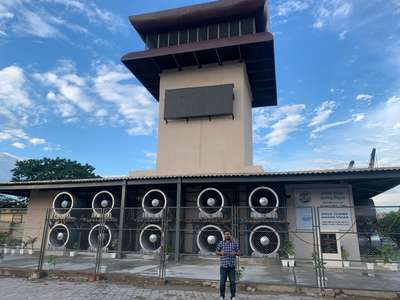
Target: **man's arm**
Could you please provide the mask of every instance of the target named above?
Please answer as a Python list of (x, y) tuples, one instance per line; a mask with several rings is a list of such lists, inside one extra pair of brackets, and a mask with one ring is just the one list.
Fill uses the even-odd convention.
[(239, 256), (239, 248), (238, 243), (235, 242), (234, 244), (234, 248), (232, 254), (231, 252), (231, 256)]
[(216, 251), (216, 255), (219, 256), (224, 256), (224, 252), (222, 250), (222, 246), (221, 242), (220, 242), (217, 247)]

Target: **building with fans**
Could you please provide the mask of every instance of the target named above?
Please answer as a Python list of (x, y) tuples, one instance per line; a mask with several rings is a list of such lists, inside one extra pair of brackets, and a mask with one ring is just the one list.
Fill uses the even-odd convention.
[[(171, 252), (204, 255), (213, 254), (224, 229), (230, 229), (240, 244), (242, 255), (275, 257), (286, 242), (292, 239), (297, 257), (311, 257), (316, 244), (328, 258), (340, 258), (342, 245), (351, 254), (350, 259), (360, 259), (355, 206), (364, 205), (368, 199), (400, 184), (400, 168), (377, 168), (279, 172), (268, 172), (253, 164), (252, 133), (252, 108), (278, 106), (275, 73), (274, 40), (269, 28), (267, 0), (222, 0), (214, 2), (129, 17), (130, 21), (143, 40), (146, 50), (126, 54), (121, 61), (153, 96), (159, 105), (158, 144), (156, 169), (149, 171), (132, 171), (127, 177), (15, 183), (0, 183), (0, 193), (30, 197), (25, 236), (42, 236), (39, 230), (30, 228), (29, 224), (48, 225), (48, 243), (51, 248), (93, 250), (100, 247), (118, 252), (155, 253), (160, 251), (162, 243), (166, 243)], [(316, 237), (313, 230), (316, 221), (321, 233)], [(345, 238), (337, 239), (341, 232), (350, 232)], [(100, 220), (105, 220), (105, 226), (100, 226)], [(46, 217), (46, 208), (52, 209)]]

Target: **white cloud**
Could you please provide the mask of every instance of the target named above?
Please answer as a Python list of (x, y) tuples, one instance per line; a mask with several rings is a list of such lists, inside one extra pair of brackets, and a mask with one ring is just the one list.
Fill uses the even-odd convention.
[(62, 117), (65, 123), (73, 123), (84, 119), (100, 126), (122, 126), (126, 128), (126, 132), (131, 135), (148, 135), (153, 133), (156, 126), (157, 114), (157, 103), (144, 87), (132, 83), (133, 77), (123, 66), (110, 63), (93, 62), (93, 71), (86, 74), (79, 74), (76, 70), (74, 62), (67, 60), (61, 60), (55, 69), (46, 72), (33, 74), (34, 78), (47, 88), (46, 97), (56, 114)]
[(352, 119), (347, 119), (349, 120), (340, 121), (326, 124), (318, 127), (311, 131), (311, 137), (315, 138), (317, 135), (317, 133), (320, 133), (328, 129), (339, 126), (347, 124), (352, 122), (354, 120)]
[(3, 127), (8, 127), (34, 125), (45, 121), (42, 118), (44, 108), (32, 100), (29, 94), (29, 89), (30, 83), (27, 78), (23, 69), (18, 66), (13, 65), (0, 69), (0, 123), (3, 123)]
[(281, 17), (285, 17), (293, 13), (304, 11), (310, 7), (310, 1), (300, 0), (289, 0), (284, 2), (277, 5), (276, 10), (276, 16)]
[(337, 89), (331, 88), (330, 91), (332, 93), (338, 93), (342, 94), (346, 91), (344, 89), (340, 89), (336, 88)]
[(362, 121), (365, 117), (365, 113), (358, 113), (352, 114), (352, 117), (346, 120), (334, 122), (326, 124), (326, 122), (335, 110), (336, 106), (336, 101), (325, 101), (314, 111), (316, 115), (312, 119), (308, 126), (309, 127), (313, 127), (310, 134), (310, 138), (316, 138), (322, 132), (332, 128), (348, 124), (352, 122), (358, 122)]
[(50, 18), (44, 14), (40, 14), (29, 10), (22, 9), (20, 22), (15, 25), (13, 29), (18, 33), (22, 35), (30, 35), (42, 38), (50, 38), (61, 37), (62, 35), (58, 29), (53, 25)]
[(132, 80), (132, 75), (127, 72), (122, 66), (111, 64), (103, 64), (96, 67), (96, 74), (94, 78), (94, 83), (93, 90), (102, 100), (111, 104), (116, 108), (123, 121), (128, 128), (127, 131), (129, 135), (147, 135), (152, 133), (156, 125), (157, 107), (155, 101), (149, 93), (144, 87), (130, 83)]
[(254, 134), (258, 133), (256, 132), (262, 129), (268, 128), (271, 119), (266, 108), (260, 107), (262, 108), (259, 108), (253, 109), (253, 130)]
[(293, 105), (289, 105), (280, 107), (271, 112), (271, 108), (258, 108), (253, 110), (253, 142), (256, 144), (265, 144), (269, 147), (278, 145), (284, 142), (289, 136), (292, 133), (299, 130), (299, 126), (303, 124), (305, 120), (302, 114), (305, 108), (305, 104), (297, 104)]
[(43, 147), (43, 150), (47, 152), (56, 151), (60, 151), (62, 149), (61, 146), (62, 145), (49, 145), (51, 146), (47, 146)]
[(334, 101), (325, 101), (314, 111), (315, 115), (308, 126), (310, 127), (317, 126), (325, 122), (334, 111), (336, 107), (336, 102)]
[(361, 101), (369, 101), (373, 99), (373, 96), (368, 94), (360, 94), (356, 96), (356, 100)]
[(0, 4), (0, 30), (3, 36), (8, 36), (8, 33), (14, 33), (25, 36), (27, 35), (42, 38), (55, 38), (64, 37), (64, 29), (82, 33), (89, 34), (88, 29), (77, 23), (71, 16), (67, 20), (55, 15), (49, 12), (53, 10), (62, 11), (66, 11), (66, 16), (79, 15), (85, 16), (90, 23), (97, 24), (101, 24), (103, 28), (110, 30), (115, 30), (120, 28), (125, 24), (121, 17), (107, 10), (101, 8), (93, 1), (69, 0), (3, 0)]
[(72, 117), (77, 113), (76, 109), (79, 109), (87, 113), (93, 111), (95, 107), (95, 103), (91, 98), (87, 86), (89, 80), (76, 74), (74, 68), (73, 63), (68, 61), (62, 61), (55, 70), (43, 73), (36, 73), (32, 76), (44, 85), (53, 89), (55, 89), (48, 92), (46, 98), (54, 103), (56, 111), (58, 114), (67, 119)]
[(2, 106), (6, 106), (10, 108), (26, 107), (30, 107), (32, 105), (32, 101), (29, 98), (28, 94), (25, 89), (26, 79), (25, 74), (23, 69), (17, 66), (11, 66), (0, 69), (0, 102)]
[(3, 140), (10, 140), (14, 141), (22, 139), (25, 140), (29, 139), (28, 135), (27, 135), (23, 129), (15, 128), (5, 128), (7, 129), (0, 130), (0, 142)]
[(56, 111), (59, 115), (67, 120), (73, 119), (77, 112), (74, 106), (68, 103), (56, 103), (55, 106)]
[(339, 34), (339, 38), (340, 40), (344, 40), (346, 37), (348, 32), (349, 31), (345, 30), (343, 31)]
[(146, 158), (150, 158), (155, 159), (157, 155), (156, 152), (148, 151), (146, 151), (145, 149), (144, 154)]
[(328, 25), (331, 25), (341, 21), (341, 20), (345, 19), (351, 15), (353, 8), (352, 4), (346, 0), (321, 0), (319, 5), (315, 12), (315, 19), (313, 27), (317, 29), (321, 29)]
[(397, 122), (393, 127), (393, 129), (400, 129), (400, 122)]
[(313, 27), (316, 29), (322, 29), (324, 26), (324, 24), (322, 20), (318, 19), (314, 22)]
[(394, 13), (396, 14), (400, 14), (400, 2), (397, 0), (391, 0), (392, 2), (393, 7), (394, 5)]
[(19, 149), (23, 149), (25, 148), (25, 144), (24, 144), (20, 142), (15, 142), (11, 144), (12, 146)]
[(0, 130), (0, 143), (3, 141), (10, 141), (14, 142), (10, 145), (19, 149), (23, 149), (27, 146), (24, 142), (28, 143), (32, 145), (42, 145), (47, 144), (46, 140), (42, 138), (34, 137), (29, 137), (29, 136), (23, 129), (19, 128), (5, 128), (7, 129)]
[(76, 0), (42, 0), (40, 1), (64, 6), (72, 11), (75, 11), (86, 16), (91, 23), (98, 23), (106, 26), (105, 27), (112, 30), (115, 30), (122, 26), (123, 20), (117, 15), (109, 11), (102, 9), (93, 1), (89, 1), (85, 0), (86, 1)]
[(400, 96), (393, 96), (391, 97), (387, 100), (387, 104), (392, 105), (390, 104), (400, 103)]
[(97, 116), (95, 117), (102, 118), (108, 116), (108, 111), (106, 109), (102, 108), (102, 109), (97, 110), (95, 114)]
[[(382, 103), (377, 103), (362, 115), (368, 116), (368, 123), (364, 126), (351, 126), (337, 130), (320, 140), (321, 144), (327, 146), (322, 153), (326, 158), (344, 160), (355, 160), (358, 167), (364, 167), (368, 165), (369, 154), (372, 148), (377, 148), (377, 165), (381, 167), (384, 166), (400, 166), (400, 130), (395, 128), (397, 123), (399, 126), (400, 107), (400, 102), (389, 105)], [(356, 115), (353, 116), (352, 121), (355, 122), (361, 118)], [(340, 122), (350, 124), (350, 120)], [(313, 141), (318, 142), (318, 140)]]
[(266, 135), (266, 142), (268, 146), (275, 146), (280, 144), (284, 142), (288, 138), (290, 134), (298, 130), (298, 127), (304, 122), (304, 118), (301, 114), (305, 108), (305, 105), (301, 104), (296, 105), (281, 106), (275, 113), (275, 117), (279, 119), (271, 126), (272, 129), (273, 130)]
[(39, 145), (46, 144), (46, 140), (41, 138), (31, 138), (30, 140), (29, 138), (29, 143), (33, 145)]
[(365, 114), (363, 113), (356, 113), (358, 114), (354, 114), (353, 113), (352, 118), (354, 122), (358, 122), (364, 120), (365, 118)]

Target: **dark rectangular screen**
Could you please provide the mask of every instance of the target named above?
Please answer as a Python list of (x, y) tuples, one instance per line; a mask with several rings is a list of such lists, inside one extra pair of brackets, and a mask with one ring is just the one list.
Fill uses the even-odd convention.
[(165, 99), (164, 120), (182, 119), (201, 117), (217, 116), (228, 115), (233, 115), (233, 101), (234, 97), (233, 90), (233, 84), (227, 84), (223, 85), (189, 88), (166, 90)]

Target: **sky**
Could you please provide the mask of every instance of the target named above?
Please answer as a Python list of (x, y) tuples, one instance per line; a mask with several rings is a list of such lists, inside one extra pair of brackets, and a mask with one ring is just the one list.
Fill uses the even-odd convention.
[[(100, 176), (114, 176), (127, 175), (130, 170), (150, 169), (155, 167), (157, 139), (157, 102), (121, 63), (120, 58), (127, 52), (144, 50), (143, 42), (127, 20), (129, 15), (206, 2), (202, 0), (135, 1), (131, 0), (0, 0), (0, 181), (10, 180), (10, 170), (18, 159), (53, 157), (68, 158), (93, 165)], [(367, 167), (372, 147), (377, 149), (377, 166), (400, 166), (400, 0), (270, 0), (270, 29), (275, 38), (276, 69), (278, 92), (278, 106), (253, 109), (254, 163), (263, 166), (266, 171), (343, 168), (353, 159), (356, 167)], [(382, 204), (392, 203), (400, 198), (400, 189), (388, 193)]]

